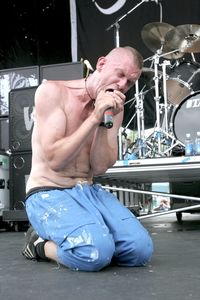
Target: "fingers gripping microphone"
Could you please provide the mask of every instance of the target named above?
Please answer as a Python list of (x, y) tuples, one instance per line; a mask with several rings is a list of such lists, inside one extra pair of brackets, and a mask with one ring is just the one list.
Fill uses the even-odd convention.
[[(103, 120), (104, 126), (105, 127), (108, 129), (112, 128), (113, 126), (113, 110), (111, 107), (109, 108), (104, 112), (104, 116)], [(112, 92), (115, 90), (111, 89), (107, 89), (106, 92)]]

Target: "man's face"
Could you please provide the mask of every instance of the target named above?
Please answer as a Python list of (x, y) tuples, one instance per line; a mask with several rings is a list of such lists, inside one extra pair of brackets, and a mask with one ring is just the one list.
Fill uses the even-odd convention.
[(120, 91), (125, 94), (135, 83), (139, 78), (141, 74), (141, 70), (136, 67), (133, 63), (132, 59), (128, 56), (123, 55), (122, 57), (115, 57), (112, 59), (108, 59), (105, 57), (100, 69), (100, 81), (101, 89), (105, 89), (112, 88)]

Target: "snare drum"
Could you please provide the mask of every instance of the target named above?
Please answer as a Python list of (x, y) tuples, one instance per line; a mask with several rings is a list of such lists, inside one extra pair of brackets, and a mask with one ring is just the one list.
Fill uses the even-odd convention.
[(176, 138), (178, 140), (184, 144), (186, 133), (190, 133), (193, 140), (194, 142), (196, 135), (197, 131), (200, 131), (200, 122), (199, 117), (200, 119), (200, 91), (198, 91), (184, 99), (180, 105), (176, 108), (172, 118), (173, 130), (174, 135)]
[(167, 96), (168, 100), (172, 105), (176, 105), (179, 104), (188, 96), (193, 92), (200, 90), (200, 66), (198, 63), (194, 62), (181, 61), (174, 67), (169, 75), (169, 77), (166, 82), (167, 92)]

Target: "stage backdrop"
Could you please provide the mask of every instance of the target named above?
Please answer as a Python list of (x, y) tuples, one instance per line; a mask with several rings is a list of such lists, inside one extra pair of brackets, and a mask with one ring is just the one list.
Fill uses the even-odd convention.
[[(83, 0), (70, 0), (71, 18), (71, 34), (72, 56), (72, 61), (78, 61), (81, 59), (87, 59), (94, 69), (98, 57), (105, 54), (114, 47), (118, 45), (123, 46), (129, 45), (138, 49), (146, 60), (144, 66), (148, 68), (152, 67), (152, 61), (147, 58), (155, 54), (146, 46), (141, 36), (142, 29), (146, 24), (154, 22), (163, 22), (173, 26), (188, 24), (200, 24), (200, 0), (141, 0)], [(149, 128), (154, 125), (155, 117), (155, 112), (154, 93), (151, 91), (145, 95), (145, 127)], [(115, 26), (111, 26), (119, 19), (119, 34), (117, 39)], [(131, 108), (127, 106), (126, 119), (128, 112), (132, 117), (134, 104)], [(130, 91), (127, 98), (131, 99), (135, 91)], [(191, 55), (185, 54), (187, 60), (191, 60)], [(199, 60), (199, 54), (194, 53), (197, 61)], [(130, 120), (129, 116), (125, 123)], [(174, 60), (169, 62), (174, 64)], [(132, 121), (133, 128), (135, 125)]]

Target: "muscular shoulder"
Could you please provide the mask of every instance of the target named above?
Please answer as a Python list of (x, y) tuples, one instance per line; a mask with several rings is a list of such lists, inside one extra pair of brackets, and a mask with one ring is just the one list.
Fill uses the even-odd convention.
[(41, 97), (41, 98), (45, 97), (50, 97), (54, 98), (58, 96), (62, 92), (63, 86), (59, 81), (45, 81), (37, 88), (36, 93), (36, 97)]
[(63, 82), (57, 81), (44, 81), (37, 89), (35, 95), (35, 105), (38, 106), (45, 106), (47, 110), (47, 108), (46, 106), (54, 104), (55, 106), (62, 104), (62, 103), (64, 96), (67, 96), (67, 91), (68, 89), (64, 83), (64, 80)]
[(53, 104), (57, 106), (62, 105), (66, 105), (67, 101), (73, 97), (78, 97), (84, 87), (84, 79), (80, 79), (82, 80), (62, 81), (53, 81), (47, 80), (45, 81), (37, 88), (35, 96), (35, 104), (41, 106), (39, 105), (44, 105)]

